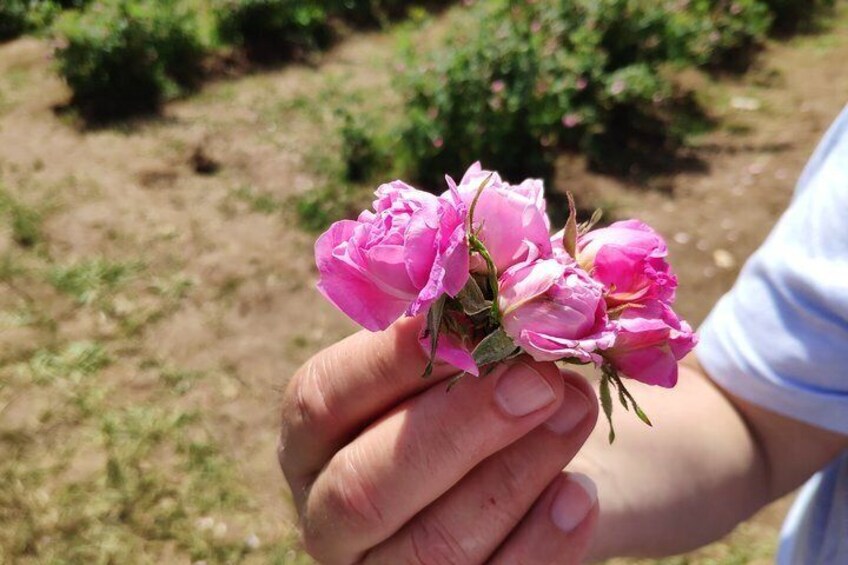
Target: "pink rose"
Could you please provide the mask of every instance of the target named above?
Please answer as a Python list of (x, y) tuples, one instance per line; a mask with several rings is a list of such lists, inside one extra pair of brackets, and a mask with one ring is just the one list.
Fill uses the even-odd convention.
[(686, 322), (678, 318), (674, 311), (666, 304), (657, 300), (652, 300), (626, 308), (615, 323), (618, 327), (618, 334), (614, 346), (605, 352), (605, 356), (622, 375), (645, 383), (669, 388), (676, 385), (678, 373), (677, 362), (685, 356), (697, 343), (697, 337)]
[(646, 224), (637, 220), (614, 222), (608, 227), (590, 231), (577, 240), (577, 259), (581, 267), (604, 285), (608, 292), (607, 299), (610, 306), (653, 299), (673, 301), (677, 280), (666, 260), (667, 246), (662, 237)]
[[(539, 255), (549, 256), (551, 251), (550, 236), (550, 223), (545, 210), (544, 191), (542, 181), (537, 179), (527, 179), (519, 185), (511, 185), (503, 181), (498, 174), (482, 169), (480, 163), (476, 162), (468, 169), (458, 186), (451, 178), (447, 178), (451, 191), (458, 194), (465, 206), (469, 208), (482, 182), (491, 174), (491, 178), (480, 196), (475, 209), (473, 230), (479, 229), (479, 237), (488, 250), (499, 273), (513, 265)], [(475, 254), (471, 267), (474, 272), (486, 272), (486, 264)]]
[(469, 256), (465, 228), (467, 213), (461, 201), (457, 202), (417, 190), (399, 180), (378, 187), (372, 211), (363, 211), (356, 221), (344, 220), (335, 223), (315, 243), (316, 261), (320, 275), (318, 287), (325, 297), (359, 324), (372, 331), (383, 330), (404, 313), (413, 316), (423, 312), (444, 293), (454, 297), (463, 287), (469, 276)]
[(554, 259), (541, 259), (511, 267), (501, 276), (499, 302), (503, 317), (504, 331), (536, 361), (552, 361), (564, 358), (599, 364), (602, 360), (597, 352), (612, 346), (615, 338), (614, 328), (608, 321), (602, 287), (565, 256)]

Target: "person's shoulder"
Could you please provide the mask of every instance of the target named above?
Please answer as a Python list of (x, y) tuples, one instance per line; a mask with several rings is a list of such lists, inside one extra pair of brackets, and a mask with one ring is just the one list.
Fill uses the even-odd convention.
[(796, 189), (796, 197), (805, 191), (810, 184), (828, 164), (848, 171), (848, 103), (846, 105), (830, 126), (807, 163), (799, 179)]
[(731, 291), (722, 298), (700, 329), (701, 341), (697, 351), (699, 360), (713, 379), (733, 394), (778, 413), (837, 433), (848, 433), (848, 380), (844, 368), (848, 363), (848, 289), (845, 275), (848, 271), (848, 223), (844, 219), (848, 210), (848, 111), (846, 107), (825, 135), (799, 181), (794, 199), (765, 242), (746, 263)]

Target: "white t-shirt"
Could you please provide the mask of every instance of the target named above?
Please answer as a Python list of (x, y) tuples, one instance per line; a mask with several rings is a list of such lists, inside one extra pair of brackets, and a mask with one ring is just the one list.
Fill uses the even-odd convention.
[[(697, 357), (714, 380), (735, 395), (770, 410), (824, 429), (848, 435), (848, 106), (823, 138), (800, 178), (792, 202), (762, 247), (748, 260), (732, 290), (721, 299), (702, 326)], [(778, 559), (779, 564), (848, 564), (848, 452), (813, 478), (801, 492), (785, 523)]]

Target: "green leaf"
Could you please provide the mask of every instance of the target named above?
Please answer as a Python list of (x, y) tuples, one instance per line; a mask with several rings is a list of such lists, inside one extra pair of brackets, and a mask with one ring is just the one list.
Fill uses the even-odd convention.
[(426, 328), (427, 336), (430, 340), (430, 349), (428, 362), (423, 373), (422, 377), (428, 377), (432, 372), (438, 343), (439, 333), (447, 297), (443, 294), (436, 302), (431, 305), (427, 315), (427, 324)]
[(464, 288), (457, 294), (456, 299), (460, 304), (464, 312), (470, 317), (490, 309), (492, 305), (491, 301), (487, 301), (480, 287), (474, 277), (470, 277)]
[(569, 216), (565, 225), (563, 239), (563, 245), (565, 250), (572, 258), (576, 259), (576, 251), (578, 231), (576, 217), (576, 207), (571, 192), (566, 192), (569, 206)]
[(473, 351), (472, 355), (476, 364), (480, 367), (501, 361), (512, 355), (516, 351), (517, 347), (510, 337), (504, 332), (503, 328), (498, 328), (482, 340)]
[(610, 390), (610, 377), (605, 371), (600, 384), (600, 399), (603, 410), (609, 424), (609, 443), (612, 444), (616, 438), (612, 420), (613, 405)]

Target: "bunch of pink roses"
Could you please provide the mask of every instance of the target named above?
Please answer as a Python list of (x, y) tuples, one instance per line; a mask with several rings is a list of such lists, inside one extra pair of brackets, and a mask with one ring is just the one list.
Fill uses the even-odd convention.
[(650, 424), (622, 382), (622, 377), (671, 388), (677, 382), (677, 363), (697, 342), (691, 327), (671, 309), (677, 281), (666, 260), (668, 246), (654, 230), (638, 220), (621, 221), (600, 229), (591, 229), (595, 221), (578, 226), (573, 208), (565, 228), (552, 237), (541, 180), (530, 179), (513, 186), (475, 162), (458, 183), (446, 176), (449, 189), (439, 197), (397, 181), (378, 187), (372, 211), (363, 211), (357, 220), (339, 220), (316, 241), (315, 254), (320, 277), (318, 288), (333, 304), (369, 331), (382, 331), (401, 316), (428, 315), (419, 340), (431, 357), (450, 363), (465, 373), (478, 375), (496, 363), (525, 352), (537, 361), (592, 363), (602, 369), (600, 400), (609, 418), (612, 410), (610, 388), (617, 388), (620, 402)]

